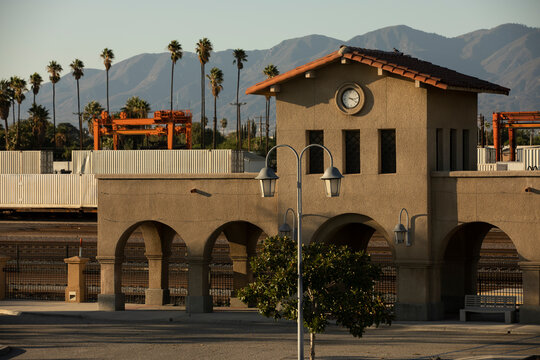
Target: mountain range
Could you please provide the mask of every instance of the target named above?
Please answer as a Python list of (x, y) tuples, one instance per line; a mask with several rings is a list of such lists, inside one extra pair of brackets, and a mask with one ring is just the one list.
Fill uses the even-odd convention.
[[(346, 41), (320, 35), (312, 35), (286, 40), (269, 49), (246, 51), (248, 58), (241, 73), (240, 90), (240, 102), (246, 103), (242, 108), (242, 121), (264, 114), (264, 96), (245, 96), (245, 88), (265, 79), (262, 71), (266, 65), (273, 64), (284, 72), (334, 51), (343, 45), (390, 51), (395, 48), (404, 53), (436, 64), (510, 88), (510, 96), (487, 94), (479, 94), (479, 112), (490, 118), (489, 113), (497, 111), (531, 111), (540, 109), (540, 28), (532, 28), (517, 24), (505, 24), (494, 28), (479, 30), (451, 38), (421, 31), (402, 25), (383, 28), (354, 37)], [(118, 111), (130, 96), (139, 96), (150, 103), (152, 111), (170, 108), (170, 85), (171, 63), (169, 52), (156, 54), (141, 54), (113, 64), (109, 73), (110, 111)], [(175, 70), (173, 99), (175, 108), (192, 110), (195, 122), (200, 120), (200, 63), (195, 52), (184, 51), (183, 58), (176, 63)], [(232, 49), (222, 51), (212, 52), (210, 60), (206, 65), (206, 74), (214, 66), (222, 69), (224, 76), (223, 90), (218, 99), (218, 119), (228, 118), (228, 129), (235, 128), (236, 110), (230, 103), (235, 102), (237, 69), (233, 62)], [(77, 102), (75, 81), (71, 73), (64, 73), (56, 87), (56, 123), (69, 122), (77, 126)], [(80, 81), (81, 109), (90, 101), (97, 100), (105, 107), (106, 101), (106, 78), (105, 69), (84, 69), (84, 76)], [(52, 115), (52, 84), (46, 83), (41, 88), (36, 101), (46, 106)], [(206, 114), (209, 119), (213, 119), (213, 98), (206, 78)], [(31, 104), (32, 93), (28, 93), (21, 107), (21, 118)], [(271, 123), (275, 125), (275, 107), (271, 107)], [(68, 70), (67, 63), (62, 65)], [(49, 74), (42, 74), (45, 79)]]

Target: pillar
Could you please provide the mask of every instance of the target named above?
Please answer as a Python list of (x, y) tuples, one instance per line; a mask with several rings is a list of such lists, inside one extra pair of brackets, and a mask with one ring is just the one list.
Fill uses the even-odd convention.
[(519, 319), (520, 323), (529, 323), (540, 324), (540, 261), (526, 261), (518, 263), (522, 271), (523, 291), (523, 305), (520, 306), (519, 315)]
[(98, 300), (99, 310), (106, 311), (117, 311), (125, 309), (124, 296), (121, 290), (122, 280), (122, 264), (123, 258), (114, 256), (98, 256), (97, 259), (99, 261), (101, 270), (101, 294), (98, 295)]
[(515, 161), (516, 159), (515, 147), (514, 128), (510, 127), (508, 127), (509, 140), (510, 154), (510, 161)]
[(89, 259), (87, 258), (82, 258), (78, 256), (73, 257), (64, 259), (64, 261), (68, 266), (68, 283), (65, 292), (65, 302), (75, 302), (80, 303), (86, 301), (86, 277), (84, 273), (84, 270)]
[(0, 255), (0, 300), (5, 299), (7, 290), (6, 281), (6, 274), (5, 270), (7, 262), (10, 258), (8, 256)]
[(101, 121), (96, 118), (94, 118), (93, 121), (93, 128), (94, 146), (94, 150), (100, 150), (100, 132), (99, 125), (98, 121)]
[(168, 287), (168, 256), (164, 256), (160, 254), (156, 254), (154, 255), (147, 255), (149, 270), (149, 288), (145, 290), (145, 304), (150, 305), (161, 305), (168, 304), (170, 300), (170, 293)]
[(188, 295), (186, 298), (186, 311), (189, 313), (208, 313), (213, 311), (213, 301), (212, 296), (209, 295), (209, 284), (210, 282), (209, 277), (210, 273), (209, 268), (209, 260), (201, 256), (189, 256), (188, 259), (189, 270), (188, 281)]
[(171, 119), (169, 123), (167, 123), (167, 139), (168, 149), (173, 149), (173, 142), (174, 128), (174, 124), (172, 118), (172, 113), (171, 115)]
[(396, 320), (410, 320), (421, 321), (442, 319), (444, 315), (444, 307), (440, 297), (440, 266), (436, 264), (428, 262), (396, 262), (398, 274), (397, 275), (397, 290), (398, 300), (395, 305)]

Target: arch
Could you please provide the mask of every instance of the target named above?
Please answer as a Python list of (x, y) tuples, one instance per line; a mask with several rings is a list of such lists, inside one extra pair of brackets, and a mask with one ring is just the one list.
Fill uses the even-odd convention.
[[(441, 298), (446, 316), (457, 315), (458, 310), (464, 307), (464, 295), (484, 293), (490, 289), (492, 295), (516, 295), (519, 303), (521, 298), (521, 285), (514, 273), (519, 271), (518, 263), (519, 254), (513, 241), (505, 232), (493, 224), (481, 221), (463, 223), (450, 230), (443, 240), (440, 252), (437, 256), (441, 264)], [(502, 241), (510, 241), (511, 245), (506, 243), (502, 250), (491, 250), (486, 247), (485, 239), (493, 239), (497, 233)], [(487, 256), (489, 252), (499, 251), (501, 255), (493, 255)], [(497, 270), (490, 270), (489, 264), (497, 265)], [(485, 278), (492, 279), (487, 284)]]
[[(383, 236), (392, 252), (392, 257), (395, 258), (395, 249), (391, 238), (383, 227), (376, 221), (370, 217), (365, 215), (354, 213), (347, 213), (332, 217), (323, 223), (315, 232), (311, 240), (314, 242), (331, 242), (338, 245), (346, 245), (350, 246), (355, 250), (365, 250), (370, 239), (375, 232), (379, 233)], [(352, 240), (353, 235), (357, 240)]]
[[(126, 243), (135, 230), (136, 230), (141, 226), (145, 243), (145, 251), (151, 253), (158, 253), (164, 250), (169, 249), (175, 234), (181, 235), (173, 228), (169, 225), (162, 222), (151, 220), (146, 220), (142, 221), (139, 221), (127, 227), (121, 234), (115, 245), (115, 256), (119, 258), (123, 258), (124, 248)], [(166, 239), (165, 244), (161, 244), (160, 238)]]

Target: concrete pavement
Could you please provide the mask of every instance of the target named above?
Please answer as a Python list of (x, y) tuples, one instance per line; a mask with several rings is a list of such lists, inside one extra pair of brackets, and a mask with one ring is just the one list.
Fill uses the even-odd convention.
[[(147, 359), (168, 357), (178, 359), (294, 359), (296, 351), (296, 324), (290, 321), (274, 321), (261, 316), (254, 310), (223, 308), (209, 314), (188, 314), (182, 307), (166, 306), (160, 307), (130, 304), (121, 312), (100, 312), (94, 302), (81, 304), (57, 302), (20, 301), (0, 301), (0, 344), (11, 347), (12, 351), (0, 358), (35, 359)], [(521, 359), (540, 354), (540, 325), (507, 324), (492, 322), (474, 322), (440, 321), (436, 322), (397, 322), (389, 326), (368, 329), (362, 338), (354, 338), (344, 329), (330, 325), (326, 333), (317, 335), (317, 359)], [(306, 337), (306, 355), (309, 342)]]

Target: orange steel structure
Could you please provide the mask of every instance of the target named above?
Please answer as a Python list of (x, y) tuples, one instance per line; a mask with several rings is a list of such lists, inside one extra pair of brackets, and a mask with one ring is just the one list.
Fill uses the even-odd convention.
[(496, 161), (501, 161), (501, 147), (500, 132), (503, 127), (508, 129), (510, 149), (510, 160), (515, 162), (516, 154), (515, 150), (516, 148), (514, 133), (515, 128), (527, 129), (536, 128), (540, 128), (540, 114), (539, 110), (534, 112), (503, 112), (493, 113), (493, 133), (494, 145), (496, 152)]
[[(140, 119), (128, 118), (125, 112), (120, 112), (120, 119), (112, 119), (106, 111), (102, 111), (100, 118), (93, 118), (94, 144), (94, 150), (100, 150), (100, 137), (106, 135), (113, 135), (114, 150), (117, 150), (118, 144), (118, 135), (167, 135), (167, 149), (173, 149), (173, 135), (185, 134), (187, 149), (191, 149), (192, 141), (191, 133), (192, 121), (192, 115), (189, 110), (173, 111), (171, 117), (171, 111), (165, 110), (155, 111), (153, 118), (146, 118)], [(129, 128), (129, 126), (152, 126), (152, 128)]]

